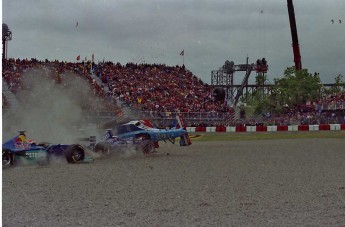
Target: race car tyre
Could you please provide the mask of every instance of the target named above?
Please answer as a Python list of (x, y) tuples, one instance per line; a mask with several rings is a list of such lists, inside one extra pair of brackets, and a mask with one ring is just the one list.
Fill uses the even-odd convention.
[(79, 145), (70, 145), (65, 151), (65, 156), (68, 163), (70, 163), (75, 164), (80, 163), (84, 160), (85, 156), (85, 152), (83, 148)]
[(149, 135), (147, 134), (138, 134), (137, 136), (136, 134), (135, 140), (137, 143), (138, 141), (140, 145), (139, 146), (141, 150), (144, 154), (148, 154), (154, 151), (155, 147), (153, 142), (151, 140)]
[(144, 154), (148, 154), (154, 152), (155, 148), (154, 143), (151, 141), (149, 141), (145, 143), (144, 144), (142, 148), (142, 150)]
[(97, 154), (98, 153), (103, 152), (103, 147), (105, 146), (101, 143), (99, 143), (95, 145), (94, 150)]
[(13, 165), (14, 163), (14, 157), (13, 153), (12, 155), (10, 151), (5, 149), (4, 151), (3, 149), (2, 156), (2, 164), (3, 168), (5, 168)]
[(111, 146), (110, 144), (109, 144), (105, 144), (103, 148), (103, 152), (102, 150), (103, 154), (109, 155), (107, 154), (110, 154)]
[(101, 144), (96, 144), (94, 151), (97, 153), (101, 153), (102, 152), (104, 154), (109, 154), (111, 149), (111, 145), (107, 143), (99, 143)]

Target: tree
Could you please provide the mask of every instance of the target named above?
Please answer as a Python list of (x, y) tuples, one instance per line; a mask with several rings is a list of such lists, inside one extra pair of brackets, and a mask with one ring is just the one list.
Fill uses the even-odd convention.
[[(282, 112), (286, 106), (291, 108), (306, 104), (308, 101), (312, 102), (320, 100), (323, 94), (321, 93), (330, 94), (339, 94), (345, 91), (345, 83), (341, 74), (335, 77), (335, 81), (334, 86), (327, 90), (325, 90), (322, 84), (318, 73), (310, 74), (307, 69), (304, 69), (296, 71), (294, 67), (288, 67), (284, 72), (283, 78), (278, 79), (274, 79), (274, 84), (269, 95), (263, 93), (258, 90), (254, 91), (248, 102), (251, 106), (255, 106), (255, 113), (258, 114), (265, 112)], [(259, 85), (263, 78), (256, 78), (257, 85), (258, 83)]]
[(307, 69), (304, 69), (296, 71), (293, 67), (288, 67), (284, 72), (284, 77), (280, 79), (275, 79), (274, 92), (276, 106), (280, 106), (287, 105), (291, 107), (294, 107), (305, 104), (308, 101), (315, 101), (319, 100), (321, 96), (320, 91), (322, 85), (318, 74), (313, 75), (309, 73)]
[(324, 91), (326, 95), (334, 94), (333, 95), (339, 94), (345, 91), (345, 82), (343, 80), (343, 76), (340, 74), (334, 78), (335, 82), (332, 87)]

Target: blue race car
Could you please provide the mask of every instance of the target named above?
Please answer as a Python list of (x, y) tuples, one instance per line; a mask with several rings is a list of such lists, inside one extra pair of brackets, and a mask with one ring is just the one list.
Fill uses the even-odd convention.
[(68, 163), (78, 163), (82, 162), (85, 158), (85, 152), (84, 148), (80, 145), (76, 144), (71, 145), (61, 144), (51, 144), (47, 143), (37, 144), (33, 141), (26, 138), (25, 131), (19, 131), (19, 135), (2, 144), (2, 167), (8, 167), (13, 165), (20, 161), (35, 162), (42, 163), (40, 162), (48, 163), (51, 156), (65, 157)]
[(184, 123), (182, 118), (179, 114), (178, 116), (176, 116), (179, 128), (174, 127), (169, 129), (162, 129), (154, 128), (150, 122), (146, 120), (139, 120), (131, 121), (125, 124), (120, 125), (117, 129), (119, 135), (114, 136), (111, 130), (107, 130), (106, 134), (103, 135), (98, 143), (95, 144), (94, 149), (97, 152), (109, 153), (111, 149), (112, 150), (117, 150), (121, 148), (129, 145), (133, 145), (137, 150), (141, 150), (144, 154), (148, 154), (154, 152), (159, 146), (158, 141), (168, 141), (174, 144), (176, 138), (180, 138), (180, 146), (187, 146), (191, 145), (191, 142), (187, 132), (184, 128), (185, 128)]

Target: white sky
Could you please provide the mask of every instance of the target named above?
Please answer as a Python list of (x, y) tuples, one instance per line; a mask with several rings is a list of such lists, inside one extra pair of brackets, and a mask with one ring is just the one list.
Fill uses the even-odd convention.
[[(128, 62), (163, 63), (167, 65), (182, 65), (182, 58), (179, 54), (184, 48), (185, 52), (184, 60), (186, 67), (205, 82), (211, 84), (211, 70), (215, 70), (222, 66), (227, 59), (238, 64), (245, 63), (247, 54), (250, 62), (254, 62), (259, 58), (265, 57), (269, 65), (268, 77), (273, 83), (273, 78), (281, 78), (286, 67), (294, 65), (287, 4), (286, 0), (117, 0), (2, 0), (2, 21), (8, 25), (13, 34), (13, 38), (8, 45), (8, 57), (21, 58), (31, 58), (70, 61), (75, 62), (78, 55), (89, 60), (94, 52), (96, 61), (107, 60), (124, 64)], [(345, 0), (294, 0), (294, 6), (303, 68), (307, 68), (310, 73), (319, 72), (323, 83), (333, 83), (335, 77), (339, 74), (345, 75)], [(235, 81), (239, 83), (244, 75), (236, 72)], [(254, 72), (250, 80), (254, 83)], [(330, 23), (332, 19), (336, 20), (334, 24)], [(339, 19), (344, 20), (340, 25)]]

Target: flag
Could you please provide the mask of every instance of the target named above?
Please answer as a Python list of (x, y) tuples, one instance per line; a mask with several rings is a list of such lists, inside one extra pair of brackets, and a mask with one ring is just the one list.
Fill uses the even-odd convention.
[(184, 49), (183, 49), (180, 54), (182, 56), (184, 56)]
[(78, 55), (76, 59), (78, 62), (80, 59), (80, 55)]

